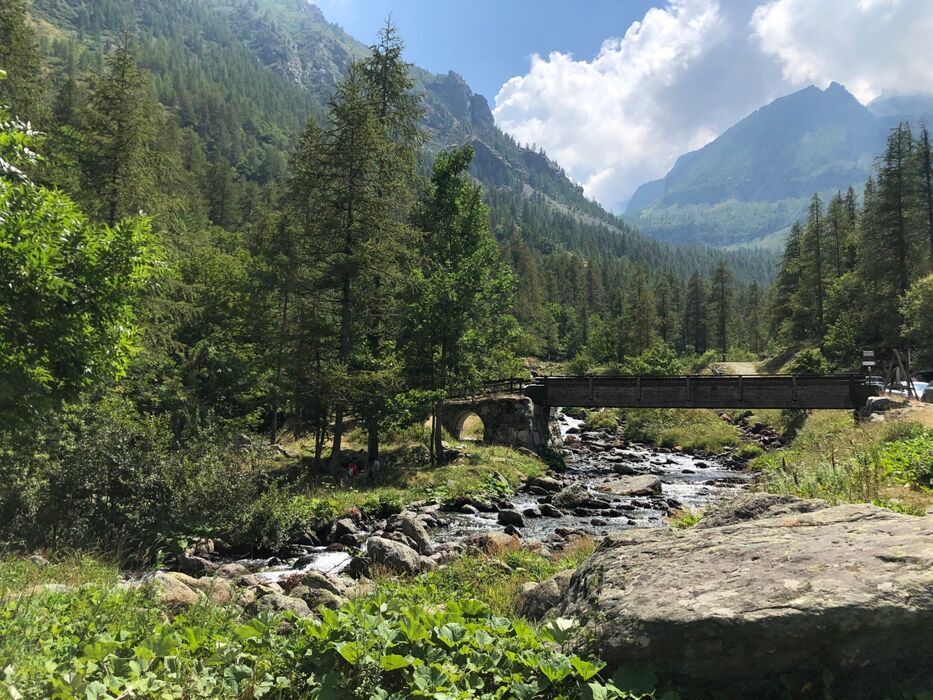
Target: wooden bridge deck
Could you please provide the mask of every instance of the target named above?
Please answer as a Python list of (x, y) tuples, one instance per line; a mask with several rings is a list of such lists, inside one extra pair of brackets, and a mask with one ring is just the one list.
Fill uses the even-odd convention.
[(537, 405), (546, 406), (645, 408), (759, 408), (859, 409), (866, 405), (868, 397), (879, 393), (877, 388), (865, 383), (864, 378), (858, 375), (789, 376), (785, 375), (731, 375), (727, 376), (630, 377), (536, 377), (523, 386), (522, 392)]

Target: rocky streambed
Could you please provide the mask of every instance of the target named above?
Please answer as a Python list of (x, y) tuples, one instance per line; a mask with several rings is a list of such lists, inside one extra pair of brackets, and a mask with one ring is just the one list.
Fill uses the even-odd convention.
[(214, 551), (211, 543), (204, 543), (180, 558), (174, 567), (181, 574), (195, 578), (222, 575), (246, 576), (250, 585), (292, 585), (309, 574), (359, 580), (374, 566), (407, 574), (436, 568), (470, 548), (489, 550), (534, 542), (536, 547), (555, 550), (583, 534), (599, 539), (606, 535), (630, 529), (663, 527), (671, 514), (682, 509), (701, 509), (742, 489), (749, 477), (741, 470), (742, 464), (726, 455), (698, 456), (632, 443), (613, 430), (587, 431), (583, 422), (561, 413), (560, 419), (565, 467), (547, 476), (530, 478), (515, 494), (501, 498), (465, 500), (444, 506), (435, 502), (411, 504), (402, 514), (379, 520), (368, 520), (355, 510), (316, 532), (307, 534), (270, 557), (231, 560)]

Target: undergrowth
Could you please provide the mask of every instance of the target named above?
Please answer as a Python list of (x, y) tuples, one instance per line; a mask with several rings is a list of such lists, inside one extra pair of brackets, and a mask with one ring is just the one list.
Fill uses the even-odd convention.
[(752, 461), (751, 465), (762, 472), (767, 490), (776, 493), (786, 493), (811, 498), (822, 498), (831, 503), (854, 502), (873, 502), (906, 512), (921, 513), (933, 500), (930, 487), (933, 476), (933, 430), (912, 422), (855, 423), (850, 413), (843, 411), (815, 411), (807, 417), (800, 431), (787, 449), (763, 454)]

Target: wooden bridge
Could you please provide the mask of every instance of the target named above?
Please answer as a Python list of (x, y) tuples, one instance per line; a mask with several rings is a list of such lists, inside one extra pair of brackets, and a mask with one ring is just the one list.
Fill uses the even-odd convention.
[(864, 409), (869, 397), (881, 394), (880, 387), (870, 384), (861, 375), (729, 375), (709, 376), (687, 376), (583, 377), (565, 376), (499, 380), (487, 383), (477, 390), (452, 393), (441, 411), (441, 419), (446, 429), (459, 439), (466, 416), (475, 414), (482, 418), (485, 442), (521, 446), (540, 451), (559, 443), (560, 437), (556, 425), (557, 407), (604, 408), (707, 408), (722, 409), (749, 408), (802, 409)]
[(858, 409), (864, 407), (869, 397), (880, 393), (880, 388), (867, 384), (860, 375), (809, 375), (805, 376), (783, 375), (722, 375), (718, 376), (637, 377), (540, 377), (532, 380), (522, 387), (522, 393), (537, 405), (550, 406), (643, 408), (757, 408)]

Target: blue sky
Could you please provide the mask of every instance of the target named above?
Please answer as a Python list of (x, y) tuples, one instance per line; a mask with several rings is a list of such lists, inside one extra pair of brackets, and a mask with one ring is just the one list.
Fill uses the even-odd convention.
[(408, 45), (407, 60), (435, 72), (457, 71), (490, 102), (498, 125), (520, 142), (543, 147), (590, 195), (611, 210), (622, 211), (638, 185), (665, 175), (680, 155), (701, 147), (741, 119), (776, 98), (812, 84), (825, 89), (832, 80), (842, 84), (865, 105), (880, 94), (933, 93), (933, 0), (623, 0), (317, 0), (326, 17), (368, 44), (390, 12)]
[(579, 59), (590, 59), (596, 55), (605, 39), (610, 36), (621, 36), (634, 21), (641, 19), (653, 3), (642, 0), (588, 0), (584, 3), (558, 0), (317, 0), (325, 16), (365, 43), (374, 41), (379, 27), (390, 12), (406, 43), (408, 59), (419, 66), (437, 72), (446, 72), (452, 69), (463, 75), (472, 87), (492, 102), (503, 83), (512, 77), (526, 72), (531, 54), (547, 54), (554, 51), (573, 54)]

